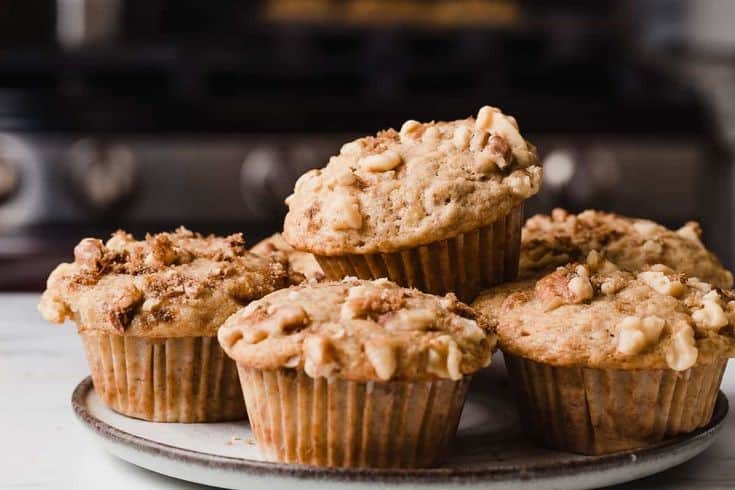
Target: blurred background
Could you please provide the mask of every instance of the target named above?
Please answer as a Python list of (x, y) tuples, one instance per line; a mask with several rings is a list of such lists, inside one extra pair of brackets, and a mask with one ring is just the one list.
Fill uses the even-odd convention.
[(546, 165), (544, 191), (527, 206), (527, 215), (561, 205), (575, 211), (598, 208), (652, 218), (673, 227), (695, 218), (703, 223), (706, 241), (729, 266), (735, 265), (732, 190), (735, 137), (735, 0), (645, 0), (585, 2), (538, 0), (290, 0), (181, 2), (166, 0), (0, 0), (0, 290), (39, 290), (52, 266), (71, 257), (72, 247), (83, 236), (105, 236), (121, 226), (137, 235), (185, 225), (197, 231), (223, 233), (243, 231), (250, 244), (280, 228), (285, 211), (283, 201), (298, 176), (308, 168), (320, 166), (347, 140), (388, 127), (399, 127), (405, 119), (456, 119), (473, 114), (484, 104), (496, 105), (519, 119), (524, 134), (537, 145)]

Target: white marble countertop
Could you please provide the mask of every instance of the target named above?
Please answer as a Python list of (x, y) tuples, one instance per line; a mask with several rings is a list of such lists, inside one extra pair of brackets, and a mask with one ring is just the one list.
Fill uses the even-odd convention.
[[(53, 326), (43, 322), (36, 311), (37, 294), (0, 294), (0, 387), (2, 394), (0, 401), (0, 489), (65, 488), (119, 490), (182, 488), (194, 489), (202, 487), (148, 472), (108, 455), (77, 422), (70, 406), (70, 397), (74, 387), (89, 374), (80, 343), (71, 325)], [(676, 489), (693, 488), (716, 489), (735, 488), (735, 417), (731, 414), (714, 445), (699, 457), (672, 470), (617, 488), (621, 489)], [(730, 365), (721, 389), (735, 402), (735, 369)]]

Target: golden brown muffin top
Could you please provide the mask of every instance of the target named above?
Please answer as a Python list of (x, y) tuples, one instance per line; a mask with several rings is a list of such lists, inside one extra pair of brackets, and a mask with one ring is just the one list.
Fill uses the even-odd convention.
[(622, 271), (593, 251), (585, 264), (574, 263), (559, 268), (538, 280), (505, 285), (484, 293), (472, 306), (488, 315), (496, 315), (499, 345), (505, 352), (556, 366), (573, 366), (621, 369), (671, 369), (682, 371), (696, 365), (706, 365), (718, 358), (735, 356), (735, 295), (730, 291), (719, 290), (706, 283), (682, 273), (676, 273), (664, 265), (656, 265), (637, 273)]
[(225, 237), (203, 236), (180, 227), (176, 232), (147, 235), (143, 242), (122, 231), (115, 232), (106, 244), (95, 238), (84, 238), (74, 249), (74, 263), (62, 263), (50, 275), (38, 308), (45, 319), (59, 324), (68, 319), (75, 321), (80, 331), (97, 330), (133, 336), (161, 337), (212, 336), (228, 316), (247, 303), (287, 284), (287, 274), (282, 265), (272, 260), (247, 252), (241, 233)]
[(733, 275), (723, 267), (715, 255), (705, 248), (700, 239), (701, 229), (697, 222), (688, 222), (676, 232), (652, 221), (630, 218), (611, 213), (589, 210), (576, 215), (561, 209), (556, 209), (549, 215), (537, 215), (529, 218), (523, 229), (520, 268), (520, 277), (536, 277), (557, 267), (576, 260), (583, 260), (592, 249), (602, 253), (620, 268), (634, 272), (654, 264), (663, 264), (675, 270), (701, 279), (721, 288), (730, 289), (733, 285)]
[(316, 282), (324, 280), (325, 275), (314, 256), (307, 252), (303, 252), (296, 250), (287, 243), (278, 232), (253, 246), (250, 251), (258, 255), (272, 258), (283, 264), (287, 267), (292, 284), (298, 284), (304, 281), (311, 281)]
[(289, 211), (284, 224), (284, 239), (297, 249), (323, 255), (339, 255), (353, 253), (393, 252), (449, 238), (491, 224), (539, 190), (542, 170), (534, 147), (522, 138), (514, 118), (503, 114), (499, 109), (486, 106), (480, 109), (477, 117), (449, 122), (428, 122), (406, 121), (399, 132), (392, 129), (379, 132), (376, 136), (361, 138), (343, 145), (339, 155), (331, 157), (326, 167), (309, 171), (296, 182), (294, 192), (286, 201)]
[(460, 379), (489, 364), (496, 340), (493, 328), (487, 319), (459, 301), (453, 294), (440, 297), (401, 287), (385, 279), (371, 281), (348, 278), (341, 281), (304, 284), (275, 292), (251, 304), (228, 319), (217, 335), (220, 343), (229, 356), (242, 365), (257, 369), (302, 368), (311, 377), (334, 377), (357, 381), (416, 380), (443, 378)]

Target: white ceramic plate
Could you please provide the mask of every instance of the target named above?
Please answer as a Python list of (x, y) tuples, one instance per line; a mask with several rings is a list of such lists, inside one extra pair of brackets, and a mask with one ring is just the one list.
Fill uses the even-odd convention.
[(166, 475), (193, 482), (227, 488), (252, 490), (290, 488), (302, 490), (341, 488), (357, 489), (392, 488), (408, 489), (435, 488), (529, 489), (542, 488), (575, 489), (599, 487), (630, 481), (662, 471), (691, 459), (711, 445), (728, 411), (728, 400), (720, 393), (710, 424), (705, 428), (647, 449), (596, 457), (590, 457), (552, 451), (536, 447), (523, 437), (512, 401), (507, 397), (508, 389), (503, 376), (496, 373), (475, 378), (463, 413), (452, 456), (442, 467), (418, 470), (349, 470), (269, 463), (260, 456), (248, 423), (184, 424), (151, 423), (119, 415), (106, 407), (94, 393), (90, 377), (83, 380), (73, 393), (72, 404), (78, 417), (111, 453), (138, 466)]

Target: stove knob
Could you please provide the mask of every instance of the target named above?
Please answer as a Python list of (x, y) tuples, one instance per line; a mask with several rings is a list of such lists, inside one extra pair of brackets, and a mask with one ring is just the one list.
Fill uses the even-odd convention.
[(134, 155), (130, 148), (121, 144), (110, 144), (88, 139), (77, 141), (70, 149), (68, 157), (70, 179), (73, 190), (80, 198), (85, 206), (96, 212), (104, 213), (111, 212), (132, 197), (136, 182), (137, 168)]
[(9, 199), (15, 192), (18, 189), (20, 181), (19, 174), (16, 165), (11, 158), (0, 153), (0, 203)]

